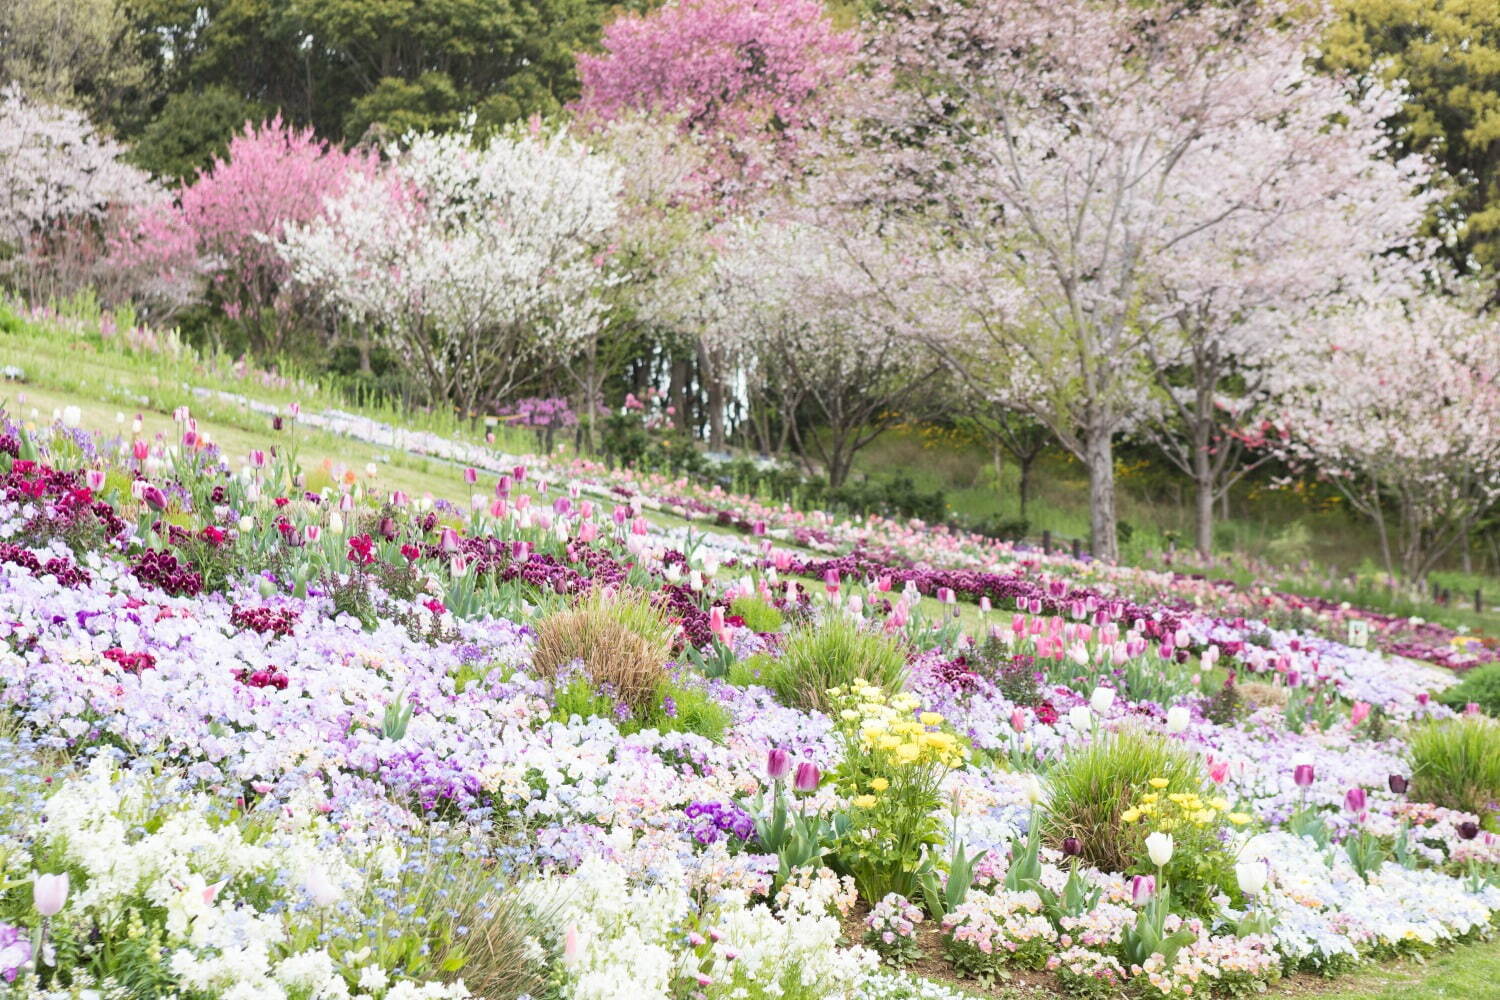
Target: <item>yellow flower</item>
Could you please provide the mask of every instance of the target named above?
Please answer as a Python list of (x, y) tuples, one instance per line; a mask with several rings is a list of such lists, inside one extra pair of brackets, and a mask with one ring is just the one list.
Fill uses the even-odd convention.
[(885, 791), (889, 786), (889, 781), (882, 777), (878, 777), (871, 780), (870, 787), (877, 793)]
[(1166, 788), (1169, 784), (1169, 780), (1162, 778), (1151, 778), (1148, 783), (1154, 788), (1159, 789)]
[(1229, 806), (1228, 800), (1222, 797), (1215, 797), (1209, 800), (1209, 804), (1216, 809), (1221, 810), (1228, 810)]
[(909, 743), (905, 743), (896, 748), (895, 755), (899, 763), (908, 764), (915, 762), (921, 756), (921, 747), (915, 744)]
[(1141, 796), (1141, 802), (1147, 804), (1155, 803), (1159, 800), (1159, 796), (1153, 793), (1149, 793)]
[(880, 735), (876, 741), (876, 744), (880, 749), (889, 751), (897, 749), (905, 745), (899, 737), (888, 733)]
[(877, 803), (877, 798), (873, 795), (866, 794), (857, 797), (852, 800), (852, 804), (859, 809), (872, 809)]
[(1191, 814), (1191, 817), (1196, 824), (1200, 826), (1205, 826), (1213, 822), (1217, 815), (1216, 810), (1207, 809), (1197, 811)]
[(1124, 811), (1121, 815), (1121, 820), (1127, 823), (1134, 823), (1141, 817), (1141, 811), (1136, 808), (1131, 808)]
[(1232, 823), (1236, 825), (1244, 825), (1250, 822), (1252, 817), (1246, 813), (1240, 812), (1232, 812), (1227, 815), (1227, 819)]
[(937, 726), (943, 722), (943, 715), (934, 712), (928, 711), (920, 714), (919, 719), (922, 724), (926, 726)]
[(1185, 793), (1171, 793), (1167, 797), (1170, 802), (1184, 806), (1188, 804), (1189, 796)]

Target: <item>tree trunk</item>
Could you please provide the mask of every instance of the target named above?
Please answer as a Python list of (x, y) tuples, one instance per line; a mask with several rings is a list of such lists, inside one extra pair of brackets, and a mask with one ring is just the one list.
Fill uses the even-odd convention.
[(1084, 458), (1089, 478), (1090, 534), (1091, 551), (1095, 558), (1108, 562), (1116, 562), (1119, 556), (1115, 504), (1115, 488), (1112, 443), (1112, 431), (1102, 428), (1090, 427), (1085, 430), (1085, 451)]
[(688, 428), (687, 385), (689, 377), (689, 364), (686, 358), (674, 357), (671, 366), (671, 377), (669, 389), (670, 404), (675, 410), (675, 422), (678, 429), (685, 432)]
[(1198, 553), (1206, 559), (1212, 556), (1215, 495), (1215, 475), (1208, 449), (1205, 432), (1203, 442), (1195, 442), (1195, 452), (1193, 458), (1195, 501), (1195, 540)]
[(1027, 517), (1027, 510), (1030, 497), (1033, 467), (1035, 460), (1035, 455), (1017, 462), (1019, 474), (1018, 490), (1019, 506), (1019, 517), (1024, 521)]

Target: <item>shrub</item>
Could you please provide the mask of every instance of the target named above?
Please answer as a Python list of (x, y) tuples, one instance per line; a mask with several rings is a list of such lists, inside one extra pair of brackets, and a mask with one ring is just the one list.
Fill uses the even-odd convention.
[(762, 683), (774, 691), (783, 703), (806, 709), (827, 710), (831, 703), (829, 688), (850, 686), (853, 681), (862, 679), (889, 692), (901, 689), (906, 675), (906, 652), (899, 642), (881, 633), (868, 630), (845, 616), (837, 615), (826, 621), (798, 628), (787, 637), (779, 658), (767, 664), (762, 672)]
[(581, 660), (584, 672), (597, 685), (637, 712), (648, 709), (667, 678), (666, 664), (672, 652), (673, 630), (664, 613), (639, 592), (594, 589), (579, 599), (571, 608), (548, 615), (536, 624), (537, 638), (531, 662), (538, 676), (555, 682), (570, 663)]
[(1430, 722), (1413, 729), (1409, 738), (1412, 766), (1411, 796), (1415, 799), (1454, 809), (1475, 813), (1489, 821), (1500, 797), (1500, 723), (1480, 714)]
[(576, 715), (582, 718), (598, 717), (612, 719), (623, 734), (629, 735), (647, 728), (661, 732), (689, 732), (720, 742), (732, 721), (731, 713), (704, 688), (665, 680), (656, 690), (646, 704), (633, 707), (596, 686), (586, 674), (576, 674), (554, 689), (553, 718), (563, 722)]
[(991, 634), (977, 648), (972, 658), (975, 670), (993, 683), (1000, 694), (1015, 705), (1036, 706), (1044, 699), (1034, 656), (1013, 653), (1007, 644)]
[(1465, 673), (1459, 683), (1437, 694), (1436, 700), (1445, 705), (1460, 710), (1470, 703), (1477, 703), (1484, 712), (1492, 716), (1500, 715), (1500, 661), (1479, 666)]
[(784, 622), (784, 617), (775, 607), (756, 597), (748, 596), (740, 596), (731, 603), (730, 613), (743, 619), (745, 626), (756, 632), (763, 633), (774, 633), (780, 630)]
[(1049, 796), (1042, 814), (1044, 836), (1049, 844), (1060, 848), (1064, 837), (1078, 837), (1085, 862), (1106, 871), (1124, 872), (1135, 864), (1141, 853), (1140, 846), (1149, 830), (1123, 822), (1122, 816), (1154, 778), (1167, 781), (1160, 794), (1202, 792), (1205, 779), (1199, 759), (1176, 742), (1152, 733), (1128, 728), (1095, 740), (1066, 754), (1049, 775)]

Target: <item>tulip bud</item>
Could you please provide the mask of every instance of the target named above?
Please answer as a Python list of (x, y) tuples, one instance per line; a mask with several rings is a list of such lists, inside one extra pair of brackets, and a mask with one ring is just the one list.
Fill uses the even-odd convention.
[(1134, 905), (1141, 906), (1149, 902), (1154, 894), (1155, 890), (1155, 881), (1153, 876), (1147, 875), (1136, 875), (1131, 881), (1131, 900)]
[(1305, 788), (1310, 786), (1314, 783), (1315, 775), (1313, 764), (1297, 764), (1294, 769), (1294, 782), (1299, 787)]
[(323, 869), (316, 866), (308, 870), (304, 880), (304, 887), (315, 906), (324, 907), (331, 905), (338, 900), (341, 894), (338, 887), (333, 883)]
[(1254, 896), (1259, 894), (1266, 884), (1268, 877), (1268, 863), (1263, 859), (1253, 861), (1237, 863), (1235, 867), (1236, 877), (1241, 892), (1247, 896)]
[(817, 766), (809, 762), (804, 761), (797, 766), (794, 779), (794, 791), (801, 793), (808, 793), (816, 790), (821, 780), (821, 774)]
[(1460, 838), (1467, 841), (1475, 839), (1480, 832), (1478, 824), (1472, 821), (1462, 821), (1456, 825), (1456, 830)]
[(1166, 716), (1166, 723), (1168, 732), (1174, 734), (1182, 733), (1186, 730), (1190, 722), (1190, 712), (1185, 706), (1177, 705), (1169, 709)]
[(1101, 686), (1095, 688), (1091, 694), (1089, 703), (1094, 712), (1100, 715), (1104, 715), (1112, 705), (1115, 699), (1116, 692), (1111, 688)]
[(1082, 854), (1082, 845), (1080, 839), (1074, 836), (1064, 837), (1061, 846), (1063, 854), (1070, 857), (1076, 857)]
[(1398, 774), (1391, 774), (1388, 778), (1388, 787), (1393, 794), (1404, 795), (1409, 787), (1409, 781), (1405, 776)]
[(773, 781), (781, 781), (791, 772), (791, 759), (787, 751), (781, 748), (773, 748), (768, 752), (766, 767), (767, 776)]
[(1348, 812), (1357, 815), (1365, 811), (1367, 799), (1365, 790), (1358, 785), (1347, 790), (1345, 798), (1345, 807)]

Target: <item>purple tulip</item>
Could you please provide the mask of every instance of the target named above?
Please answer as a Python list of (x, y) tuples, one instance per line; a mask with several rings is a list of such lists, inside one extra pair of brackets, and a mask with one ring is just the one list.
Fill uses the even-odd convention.
[(1314, 768), (1312, 764), (1298, 764), (1294, 770), (1294, 781), (1297, 786), (1304, 788), (1308, 787), (1313, 783), (1315, 776)]
[(167, 499), (163, 491), (155, 485), (146, 485), (141, 492), (141, 498), (146, 505), (155, 511), (163, 511), (167, 505)]
[(1463, 821), (1457, 824), (1456, 829), (1460, 838), (1467, 841), (1475, 839), (1478, 835), (1480, 831), (1479, 825), (1475, 822), (1471, 821)]
[(1080, 838), (1070, 836), (1063, 839), (1061, 846), (1063, 854), (1070, 857), (1076, 857), (1082, 854), (1082, 846)]
[(766, 771), (769, 778), (773, 781), (781, 781), (791, 772), (791, 761), (789, 753), (781, 748), (774, 748), (769, 751), (767, 756)]
[(1366, 793), (1363, 787), (1356, 786), (1349, 789), (1346, 793), (1344, 804), (1347, 811), (1357, 815), (1365, 811), (1367, 800)]
[(1131, 898), (1133, 904), (1139, 906), (1148, 903), (1155, 893), (1155, 881), (1154, 876), (1146, 875), (1136, 875), (1131, 882)]
[(797, 766), (794, 779), (794, 791), (801, 793), (815, 792), (821, 780), (821, 774), (817, 766), (809, 762), (804, 761)]
[(1393, 794), (1404, 795), (1409, 787), (1409, 781), (1405, 776), (1398, 774), (1391, 774), (1388, 778), (1388, 787)]

